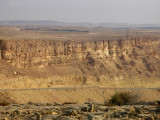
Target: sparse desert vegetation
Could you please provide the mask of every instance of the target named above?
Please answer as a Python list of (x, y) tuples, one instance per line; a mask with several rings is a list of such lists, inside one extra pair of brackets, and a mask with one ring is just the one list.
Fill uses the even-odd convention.
[(33, 26), (28, 28), (24, 26), (14, 27), (10, 27), (0, 26), (0, 33), (0, 82), (2, 93), (0, 97), (0, 105), (1, 119), (6, 119), (10, 118), (19, 119), (53, 119), (58, 120), (65, 119), (88, 119), (92, 120), (97, 119), (101, 120), (106, 119), (153, 119), (159, 119), (159, 106), (160, 94), (159, 90), (160, 76), (160, 55), (159, 51), (160, 47), (160, 31), (156, 29), (151, 31), (143, 29), (131, 29), (129, 36), (126, 36), (126, 29), (93, 28), (77, 27), (51, 27)]
[(130, 102), (132, 101), (133, 96), (129, 95), (131, 94), (127, 92), (122, 92), (120, 93), (115, 93), (111, 98), (109, 101), (110, 104), (121, 105), (126, 105)]
[(0, 120), (160, 120), (160, 0), (70, 0), (0, 0)]

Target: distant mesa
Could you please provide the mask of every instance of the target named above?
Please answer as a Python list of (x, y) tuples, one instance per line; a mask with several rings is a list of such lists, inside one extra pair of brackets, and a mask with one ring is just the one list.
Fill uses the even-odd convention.
[(98, 23), (82, 22), (78, 22), (72, 23), (66, 22), (62, 22), (50, 20), (34, 20), (36, 21), (32, 20), (7, 20), (5, 21), (0, 21), (0, 25), (3, 26), (9, 26), (7, 25), (16, 26), (22, 26), (33, 25), (54, 26), (76, 26), (91, 27), (103, 27), (118, 28), (136, 27), (144, 28), (146, 29), (150, 29), (155, 28), (160, 29), (160, 24), (137, 24), (121, 23)]

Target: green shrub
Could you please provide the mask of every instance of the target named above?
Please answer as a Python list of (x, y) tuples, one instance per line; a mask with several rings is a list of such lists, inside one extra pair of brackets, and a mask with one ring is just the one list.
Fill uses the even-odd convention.
[(123, 92), (121, 93), (117, 93), (113, 95), (109, 101), (110, 104), (118, 105), (122, 105), (127, 104), (130, 102), (131, 102), (131, 98), (132, 98), (130, 94), (127, 92)]

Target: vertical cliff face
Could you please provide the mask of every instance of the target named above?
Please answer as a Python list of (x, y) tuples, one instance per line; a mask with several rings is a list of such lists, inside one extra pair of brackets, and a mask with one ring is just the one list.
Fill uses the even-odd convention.
[(73, 61), (82, 61), (92, 57), (94, 59), (101, 59), (108, 60), (108, 61), (116, 59), (118, 57), (124, 57), (137, 58), (143, 56), (150, 56), (148, 55), (155, 56), (156, 54), (155, 48), (157, 50), (156, 46), (159, 46), (160, 42), (159, 40), (151, 40), (148, 38), (143, 39), (137, 38), (138, 39), (126, 40), (111, 40), (93, 41), (89, 41), (78, 43), (71, 41), (73, 42), (63, 42), (44, 40), (45, 41), (32, 40), (6, 41), (1, 40), (0, 43), (0, 58), (10, 63), (19, 68), (42, 68), (52, 64), (62, 64), (60, 65), (72, 64)]
[[(57, 85), (73, 86), (77, 86), (84, 85), (92, 86), (99, 85), (97, 86), (118, 87), (135, 87), (139, 86), (148, 87), (159, 87), (160, 81), (160, 40), (151, 38), (136, 38), (129, 40), (109, 40), (93, 41), (79, 42), (70, 41), (64, 42), (48, 40), (0, 40), (0, 80), (1, 78), (0, 84), (2, 88), (21, 88), (44, 87), (53, 87)], [(42, 69), (36, 69), (38, 68), (44, 68)], [(7, 77), (11, 75), (11, 78)], [(3, 82), (3, 78), (5, 82)]]

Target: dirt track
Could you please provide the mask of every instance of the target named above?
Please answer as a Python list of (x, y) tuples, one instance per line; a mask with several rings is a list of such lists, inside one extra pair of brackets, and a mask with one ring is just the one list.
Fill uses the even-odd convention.
[(52, 90), (61, 89), (69, 90), (84, 89), (92, 88), (105, 89), (110, 89), (115, 90), (119, 89), (124, 90), (156, 90), (160, 89), (160, 87), (154, 88), (115, 88), (101, 87), (49, 87), (47, 88), (37, 88), (23, 89), (0, 89), (0, 91), (4, 92), (11, 91), (25, 91), (40, 90), (45, 90), (54, 89)]

